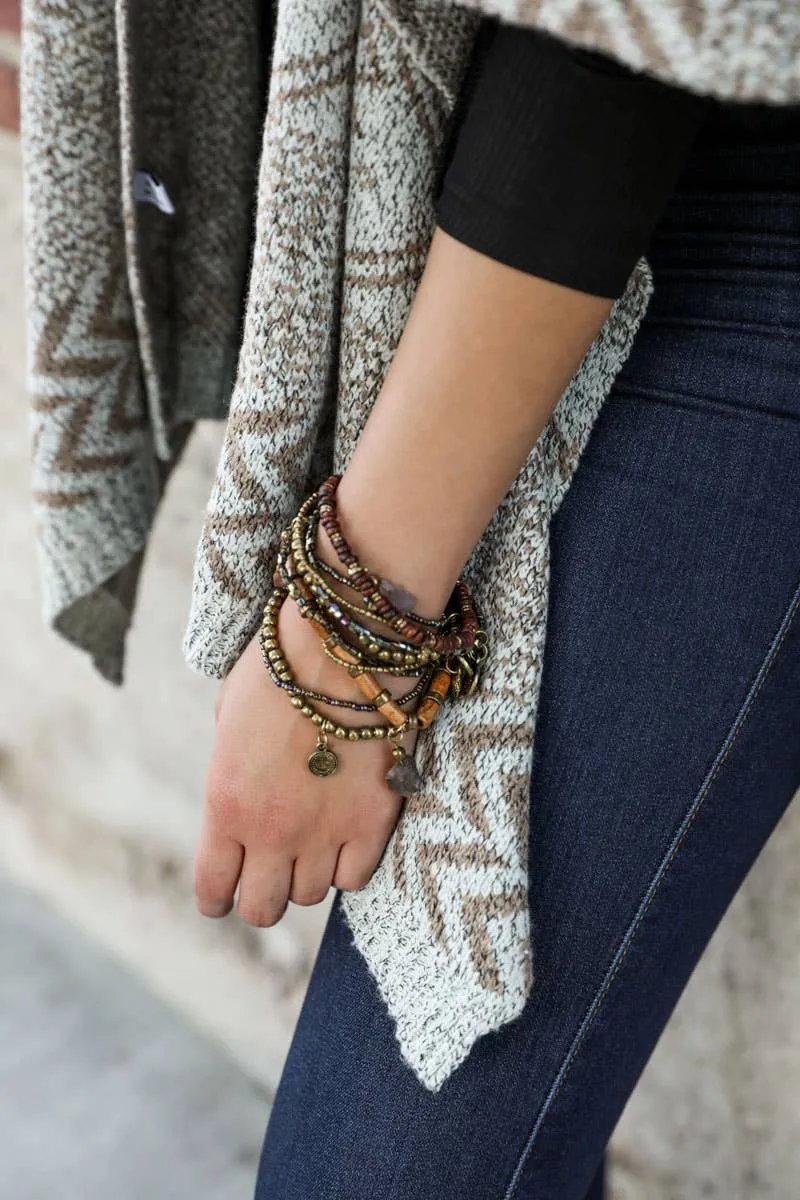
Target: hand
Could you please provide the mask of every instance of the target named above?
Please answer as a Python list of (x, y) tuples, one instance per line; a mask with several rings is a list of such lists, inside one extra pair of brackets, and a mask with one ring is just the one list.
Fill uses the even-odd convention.
[[(392, 758), (386, 739), (355, 743), (329, 737), (340, 762), (336, 773), (324, 779), (313, 776), (306, 765), (317, 736), (317, 727), (290, 704), (286, 694), (275, 686), (264, 667), (257, 635), (223, 682), (217, 698), (215, 742), (208, 772), (200, 836), (195, 865), (195, 892), (199, 911), (208, 917), (222, 917), (231, 911), (238, 883), (238, 911), (243, 920), (255, 926), (273, 926), (282, 916), (289, 900), (305, 906), (323, 901), (332, 885), (347, 890), (358, 889), (372, 877), (398, 818), (403, 800), (383, 780)], [(363, 700), (349, 677), (322, 652), (320, 641), (290, 599), (281, 608), (278, 630), (283, 651), (298, 681), (325, 694)], [(312, 702), (319, 711), (346, 724), (379, 724), (374, 715)], [(398, 695), (409, 689), (409, 680), (378, 676)], [(414, 737), (409, 732), (401, 743), (411, 753)]]

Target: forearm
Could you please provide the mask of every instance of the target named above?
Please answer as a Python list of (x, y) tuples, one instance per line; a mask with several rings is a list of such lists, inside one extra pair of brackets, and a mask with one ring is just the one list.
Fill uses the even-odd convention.
[[(426, 616), (441, 612), (464, 563), (523, 464), (569, 380), (609, 312), (612, 301), (557, 285), (489, 259), (437, 229), (404, 332), (380, 393), (337, 491), (341, 520), (356, 551), (369, 568), (396, 580), (418, 597), (417, 611)], [(332, 552), (322, 541), (319, 549), (328, 557)]]

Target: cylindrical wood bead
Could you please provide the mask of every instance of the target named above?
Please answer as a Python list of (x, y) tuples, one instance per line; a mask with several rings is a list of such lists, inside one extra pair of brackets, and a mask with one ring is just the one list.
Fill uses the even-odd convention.
[(372, 673), (368, 671), (364, 671), (355, 677), (356, 683), (364, 696), (371, 702), (385, 690), (377, 681)]
[(403, 709), (398, 706), (394, 700), (389, 700), (379, 706), (379, 710), (384, 717), (395, 727), (401, 726), (406, 722), (407, 716)]
[[(330, 648), (333, 656), (345, 665), (350, 666), (357, 665), (359, 659), (341, 644), (333, 644)], [(324, 640), (328, 641), (329, 634), (324, 630)]]

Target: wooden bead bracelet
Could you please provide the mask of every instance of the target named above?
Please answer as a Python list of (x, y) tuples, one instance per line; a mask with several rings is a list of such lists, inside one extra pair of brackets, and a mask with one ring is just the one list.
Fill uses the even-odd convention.
[[(487, 652), (487, 640), (464, 579), (458, 579), (442, 615), (434, 619), (413, 613), (414, 597), (401, 587), (368, 571), (357, 559), (339, 526), (335, 503), (339, 477), (332, 476), (306, 499), (281, 537), (272, 593), (265, 605), (261, 630), (261, 653), (272, 682), (287, 691), (292, 705), (318, 728), (317, 744), (307, 760), (310, 772), (325, 777), (337, 771), (338, 757), (327, 741), (329, 736), (353, 742), (384, 738), (391, 740), (393, 762), (386, 774), (386, 784), (404, 796), (423, 786), (413, 759), (399, 742), (407, 731), (428, 729), (448, 696), (471, 694), (477, 684), (479, 667)], [(364, 697), (364, 703), (327, 695), (302, 686), (293, 675), (277, 636), (280, 606), (290, 597), (320, 640), (322, 651), (349, 675)], [(348, 726), (326, 718), (311, 701), (381, 715), (386, 725)], [(420, 677), (402, 697), (396, 698), (375, 677), (382, 674)], [(317, 556), (316, 543), (321, 523), (345, 571), (340, 572)], [(374, 625), (384, 625), (392, 635), (389, 639), (376, 631)], [(361, 595), (365, 604), (358, 604), (350, 595)], [(402, 706), (414, 702), (416, 707), (408, 712)], [(359, 618), (373, 622), (368, 627)]]
[[(303, 548), (303, 558), (318, 577), (326, 576), (335, 583), (353, 589), (349, 579), (316, 554), (315, 545), (319, 521), (319, 514), (315, 511), (306, 523), (305, 541)], [(374, 610), (361, 607), (332, 589), (328, 589), (330, 594), (341, 602), (349, 612), (368, 618), (375, 618)], [(427, 618), (416, 616), (417, 621), (434, 629), (441, 628), (444, 618)]]
[[(426, 681), (425, 694), (416, 711), (406, 714), (385, 689), (381, 688), (371, 673), (359, 670), (353, 679), (369, 700), (374, 710), (378, 710), (388, 721), (388, 726), (345, 726), (326, 719), (307, 699), (299, 695), (290, 695), (291, 704), (318, 727), (317, 745), (307, 759), (310, 772), (319, 777), (328, 777), (338, 769), (338, 757), (328, 743), (328, 735), (354, 742), (384, 737), (394, 742), (391, 753), (394, 761), (384, 777), (388, 786), (402, 795), (412, 794), (423, 785), (413, 759), (398, 741), (409, 730), (426, 728), (434, 718), (446, 694), (450, 679), (448, 672), (435, 672), (432, 679)], [(280, 648), (277, 636), (277, 614), (288, 593), (275, 587), (265, 607), (261, 635), (262, 654), (267, 665), (282, 662), (283, 670), (279, 677), (281, 684), (294, 682), (284, 657), (274, 654)], [(356, 665), (343, 647), (336, 647), (349, 657), (339, 660), (350, 667)], [(316, 623), (309, 617), (312, 628)], [(445, 676), (445, 684), (438, 676)]]
[(384, 639), (374, 631), (361, 625), (351, 616), (347, 616), (335, 601), (329, 601), (315, 590), (313, 582), (309, 583), (306, 575), (294, 570), (293, 552), (283, 549), (279, 553), (274, 579), (275, 586), (285, 587), (303, 615), (314, 614), (317, 620), (332, 631), (332, 626), (341, 631), (342, 636), (355, 638), (354, 648), (375, 668), (393, 674), (414, 675), (429, 669), (433, 658), (430, 651), (404, 645), (397, 641)]
[(340, 527), (335, 504), (336, 493), (341, 476), (333, 475), (319, 486), (317, 504), (320, 521), (341, 563), (345, 566), (349, 584), (370, 601), (375, 615), (382, 619), (413, 645), (429, 647), (441, 655), (471, 648), (480, 625), (469, 590), (462, 579), (458, 580), (453, 591), (452, 599), (462, 618), (462, 626), (457, 634), (438, 635), (422, 626), (412, 610), (415, 598), (403, 588), (389, 580), (377, 577), (371, 573), (358, 561)]
[[(260, 634), (260, 642), (263, 662), (276, 686), (293, 695), (360, 712), (378, 712), (377, 706), (370, 702), (359, 702), (318, 692), (299, 684), (293, 677), (288, 663), (283, 654), (278, 637), (277, 622), (281, 603), (279, 590), (275, 589), (265, 607)], [(411, 702), (423, 694), (431, 674), (430, 670), (421, 677), (407, 693), (397, 699), (397, 703), (401, 705)]]
[[(378, 643), (378, 651), (370, 650), (384, 662), (401, 663), (399, 648), (402, 640), (389, 641), (359, 623), (353, 614), (356, 610), (346, 598), (328, 588), (313, 568), (305, 553), (308, 525), (314, 523), (309, 511), (310, 503), (316, 499), (313, 495), (301, 508), (286, 534), (290, 549), (293, 577), (299, 575), (313, 594), (316, 603), (345, 629), (351, 628), (362, 646)], [(407, 666), (427, 664), (435, 659), (438, 653), (431, 647), (406, 643), (403, 664)], [(358, 608), (358, 612), (384, 624), (390, 624), (376, 612), (373, 605), (368, 611)], [(399, 635), (405, 621), (398, 618), (389, 627), (395, 635)], [(432, 633), (451, 621), (442, 617), (431, 624)], [(282, 546), (278, 558), (282, 566), (288, 558), (282, 535)]]

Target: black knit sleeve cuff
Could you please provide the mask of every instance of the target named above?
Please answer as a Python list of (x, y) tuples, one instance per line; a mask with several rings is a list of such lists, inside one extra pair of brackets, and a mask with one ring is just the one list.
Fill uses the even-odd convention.
[(529, 273), (594, 295), (619, 297), (636, 262), (644, 252), (711, 101), (631, 71), (601, 56), (574, 50), (559, 41), (529, 29), (486, 21), (481, 28), (452, 131), (436, 205), (437, 224), (448, 234), (488, 256)]

